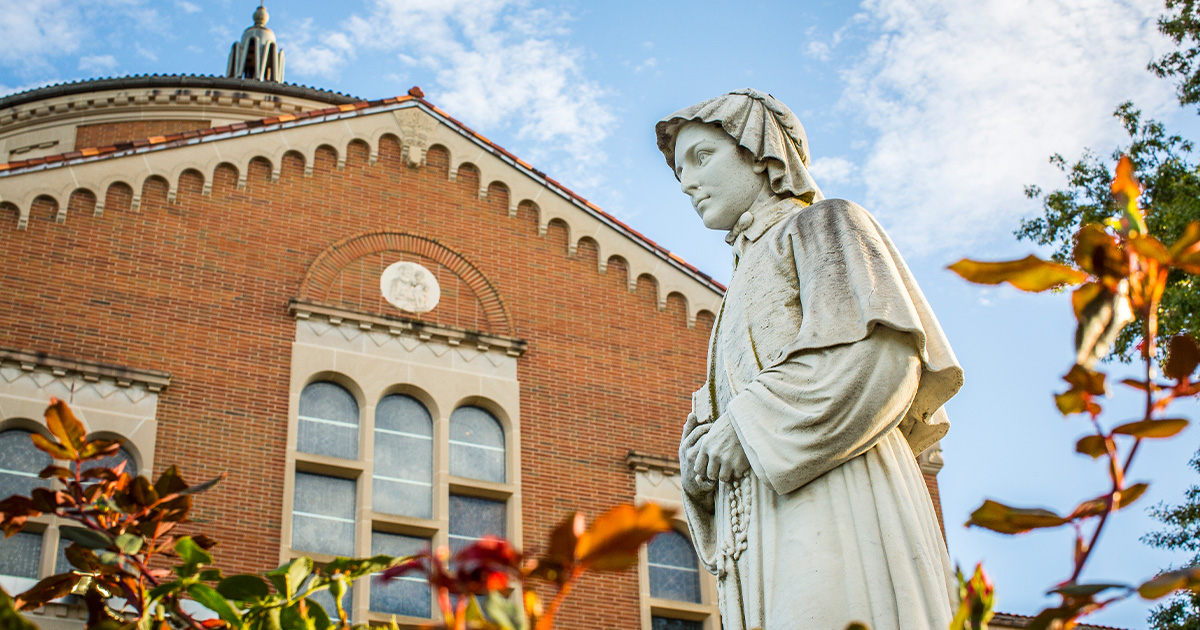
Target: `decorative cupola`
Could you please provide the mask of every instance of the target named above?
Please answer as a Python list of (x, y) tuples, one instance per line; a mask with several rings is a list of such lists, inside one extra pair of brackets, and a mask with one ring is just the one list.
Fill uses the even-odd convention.
[(254, 79), (262, 81), (283, 82), (284, 76), (284, 54), (278, 46), (273, 31), (265, 26), (270, 17), (260, 1), (260, 5), (253, 14), (254, 25), (245, 30), (240, 41), (234, 43), (228, 60), (226, 76), (235, 78)]

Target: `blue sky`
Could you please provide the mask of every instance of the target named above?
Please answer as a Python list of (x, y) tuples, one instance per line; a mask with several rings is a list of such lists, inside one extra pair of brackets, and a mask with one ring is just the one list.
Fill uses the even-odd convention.
[[(966, 370), (967, 386), (948, 406), (954, 426), (946, 441), (941, 485), (951, 556), (966, 567), (982, 559), (996, 581), (1000, 609), (1030, 615), (1041, 608), (1045, 588), (1069, 575), (1070, 537), (1066, 531), (1007, 538), (959, 526), (984, 498), (1067, 510), (1104, 489), (1103, 467), (1072, 452), (1086, 424), (1059, 417), (1050, 398), (1071, 362), (1072, 319), (1066, 295), (1027, 296), (1006, 288), (971, 287), (943, 269), (962, 256), (991, 259), (1023, 256), (1035, 248), (1010, 236), (1021, 218), (1039, 211), (1021, 192), (1028, 183), (1052, 189), (1063, 182), (1046, 160), (1055, 151), (1075, 159), (1086, 146), (1105, 156), (1122, 138), (1111, 111), (1125, 99), (1195, 138), (1197, 114), (1175, 107), (1172, 86), (1145, 71), (1146, 63), (1171, 47), (1153, 28), (1161, 4), (1154, 0), (898, 0), (690, 3), (503, 0), (367, 0), (267, 2), (271, 21), (287, 56), (286, 80), (374, 99), (400, 94), (419, 84), (431, 101), (723, 282), (730, 276), (730, 255), (721, 235), (703, 229), (654, 146), (652, 127), (658, 118), (705, 98), (747, 85), (768, 91), (792, 107), (806, 126), (815, 159), (813, 173), (827, 196), (858, 200), (881, 220), (906, 254)], [(257, 3), (248, 1), (0, 0), (0, 94), (81, 78), (149, 73), (218, 73)], [(1146, 499), (1114, 520), (1085, 579), (1138, 581), (1179, 558), (1143, 546), (1137, 538), (1154, 525), (1143, 509), (1160, 501), (1176, 502), (1195, 478), (1185, 467), (1200, 434), (1193, 428), (1175, 441), (1145, 446), (1131, 476), (1154, 481)], [(1094, 623), (1144, 628), (1147, 606), (1134, 600), (1090, 619)], [(1134, 400), (1118, 391), (1110, 420), (1125, 420), (1136, 414)]]

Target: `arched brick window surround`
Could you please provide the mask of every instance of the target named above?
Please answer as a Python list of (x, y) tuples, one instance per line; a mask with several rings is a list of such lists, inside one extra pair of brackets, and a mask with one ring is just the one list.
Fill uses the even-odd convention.
[(341, 270), (353, 261), (368, 255), (389, 251), (396, 251), (415, 254), (432, 259), (445, 266), (461, 278), (478, 298), (486, 315), (491, 333), (512, 336), (516, 336), (507, 309), (493, 285), (474, 264), (455, 251), (433, 239), (400, 231), (372, 231), (348, 237), (335, 243), (318, 255), (305, 274), (300, 291), (299, 299), (304, 302), (323, 303), (332, 284)]

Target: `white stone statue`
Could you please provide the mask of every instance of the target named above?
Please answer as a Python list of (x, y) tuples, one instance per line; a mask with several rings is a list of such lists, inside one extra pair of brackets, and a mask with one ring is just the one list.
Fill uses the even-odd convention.
[(949, 425), (942, 406), (962, 385), (962, 371), (932, 311), (895, 246), (876, 220), (856, 203), (824, 198), (806, 168), (809, 158), (806, 134), (793, 113), (770, 95), (747, 88), (678, 111), (656, 124), (658, 145), (707, 228), (728, 231), (735, 267), (711, 336), (706, 384), (694, 394), (680, 449), (685, 506), (693, 541), (704, 566), (717, 576), (723, 630), (843, 630), (850, 622), (864, 622), (873, 630), (943, 630), (949, 623), (957, 586), (932, 504), (915, 456), (944, 436)]

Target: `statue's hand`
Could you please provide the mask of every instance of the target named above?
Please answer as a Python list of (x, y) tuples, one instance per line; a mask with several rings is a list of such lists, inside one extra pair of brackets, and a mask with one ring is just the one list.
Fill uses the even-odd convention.
[(741, 477), (751, 468), (743, 448), (729, 419), (723, 415), (714, 422), (711, 430), (699, 440), (698, 452), (693, 462), (693, 472), (698, 476), (713, 480), (719, 479), (727, 481)]

